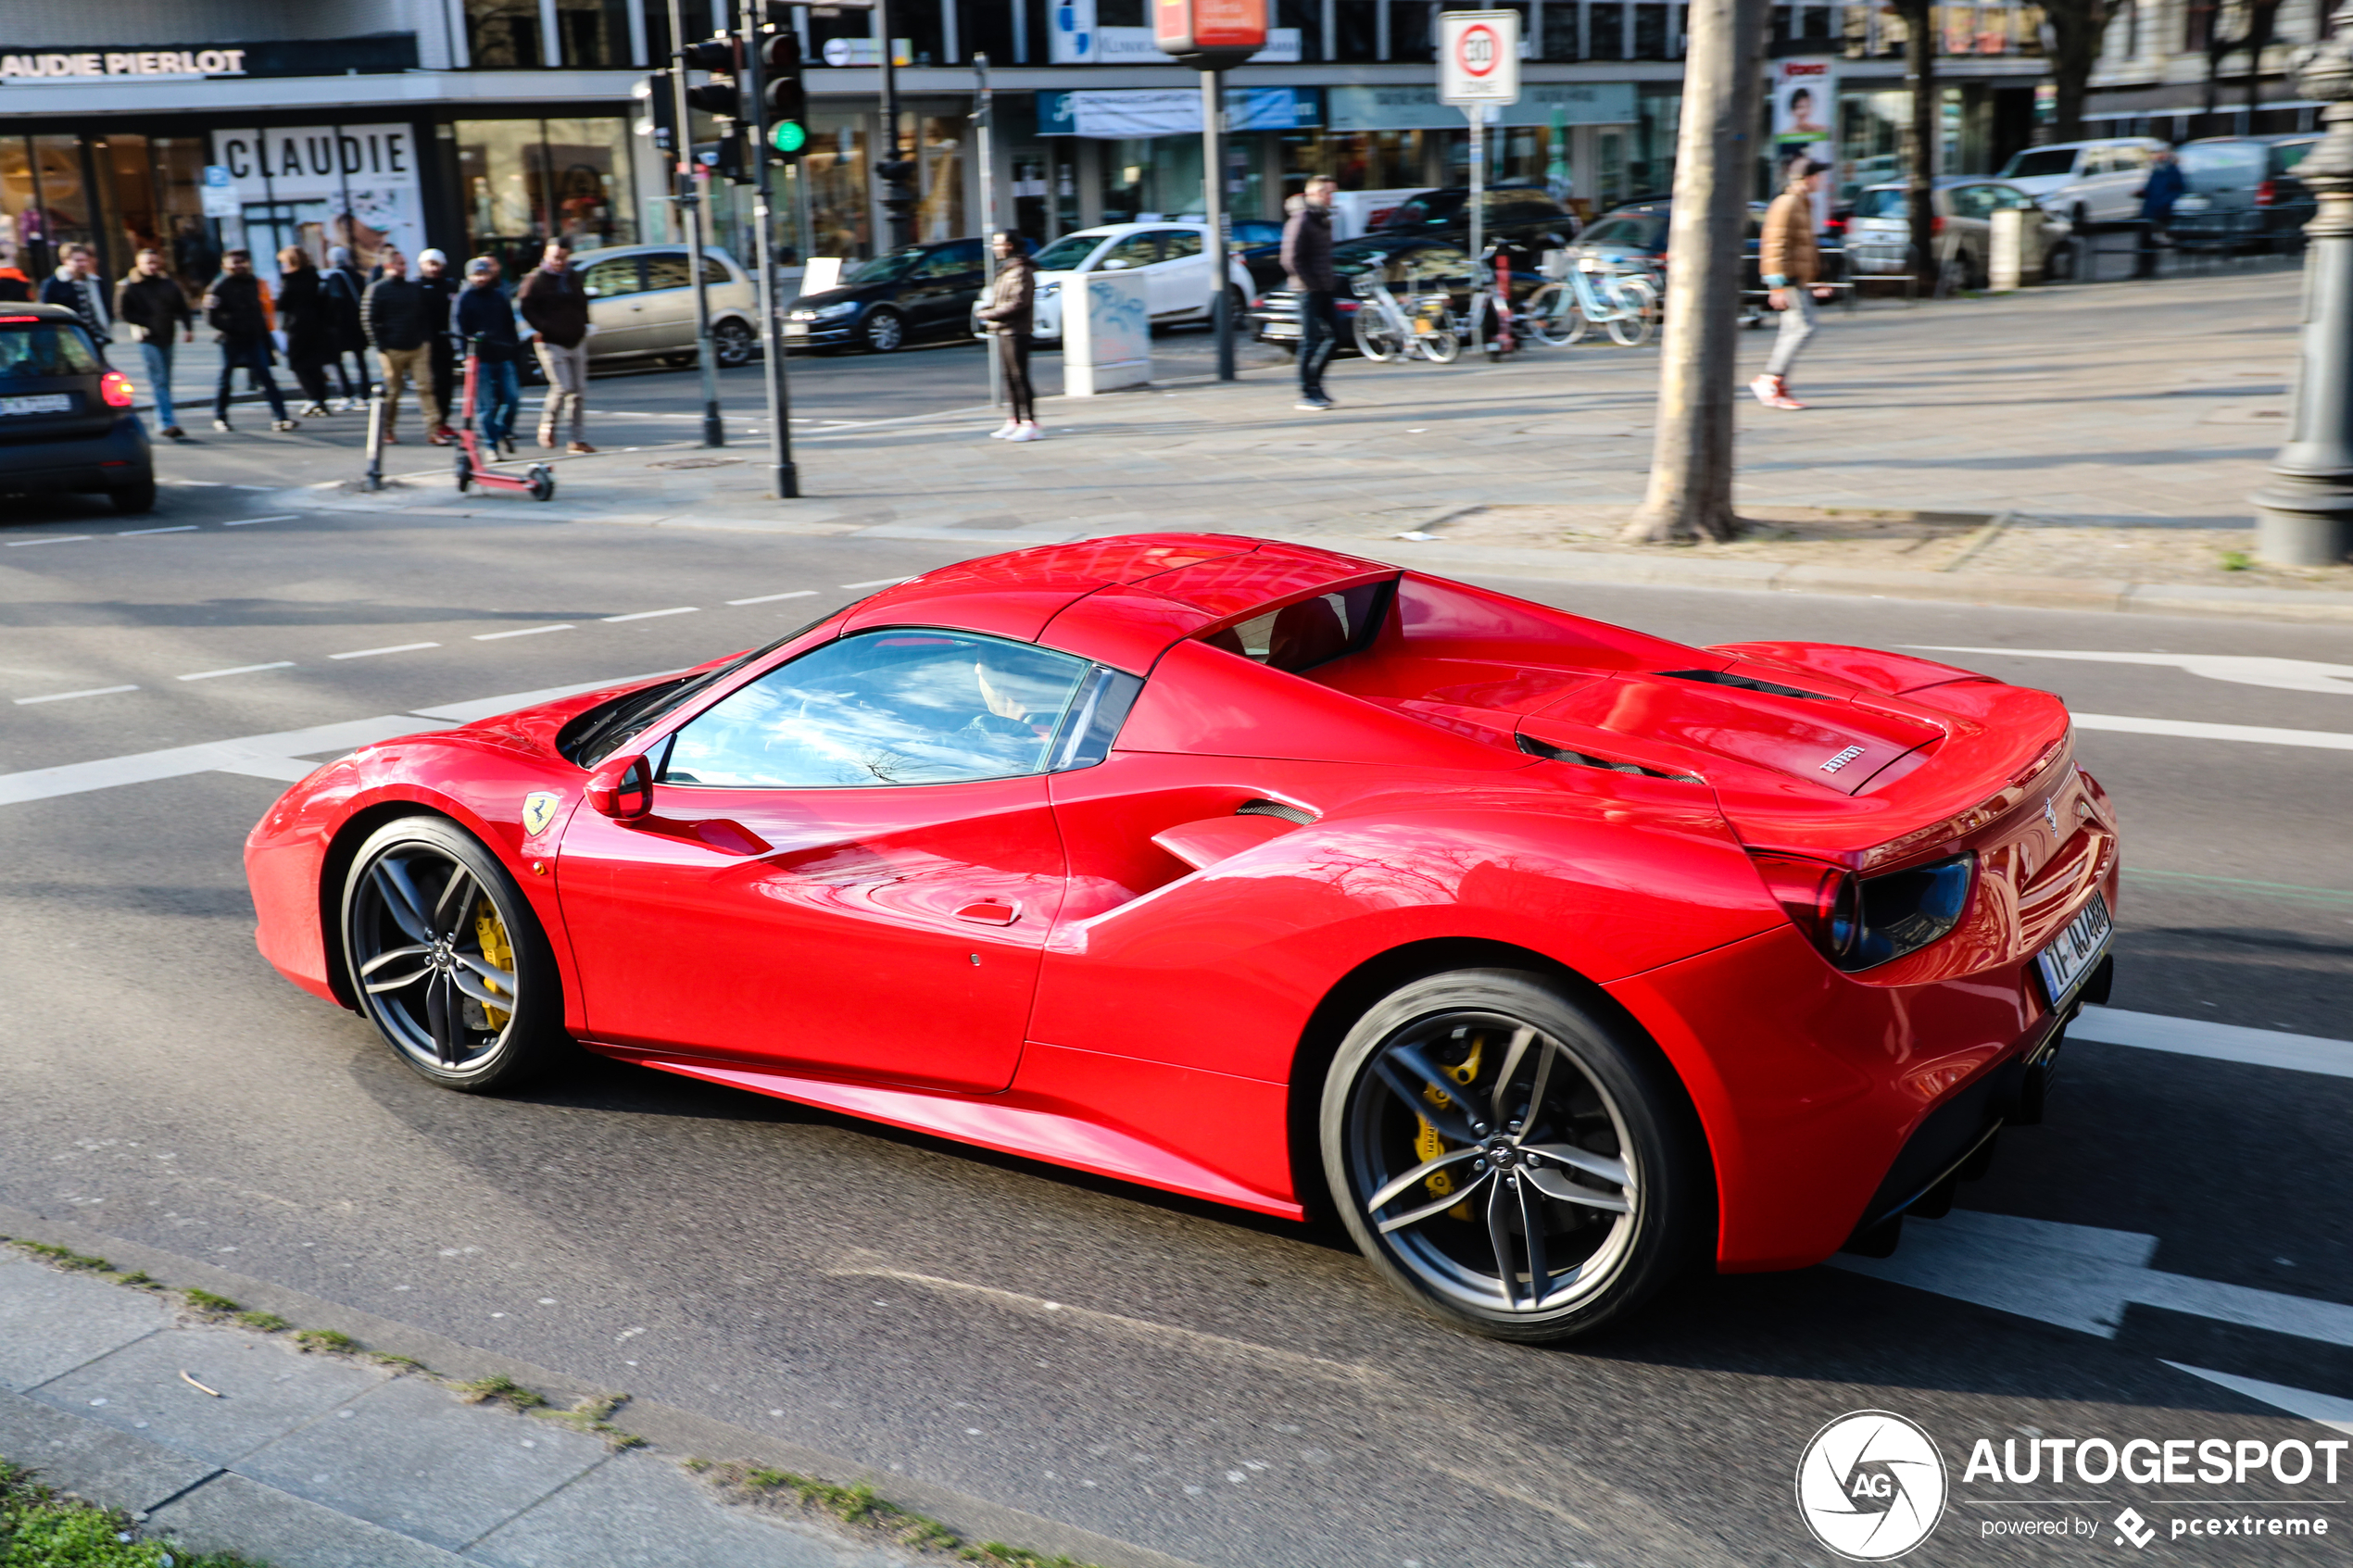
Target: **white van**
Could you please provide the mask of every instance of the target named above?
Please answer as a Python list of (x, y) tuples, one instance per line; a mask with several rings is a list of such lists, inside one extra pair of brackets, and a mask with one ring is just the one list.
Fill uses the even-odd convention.
[(2134, 137), (2093, 140), (2025, 148), (2014, 155), (1995, 177), (2029, 193), (2047, 213), (2066, 220), (2080, 233), (2091, 226), (2136, 220), (2141, 210), (2138, 194), (2158, 154), (2170, 144), (2158, 139)]

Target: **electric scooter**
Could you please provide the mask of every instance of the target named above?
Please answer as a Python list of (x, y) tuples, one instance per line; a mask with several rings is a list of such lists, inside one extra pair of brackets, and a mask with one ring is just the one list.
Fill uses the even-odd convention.
[(495, 470), (484, 460), (475, 420), (478, 386), (479, 338), (468, 341), (455, 471), (457, 488), (461, 494), (476, 483), (488, 490), (504, 490), (527, 494), (535, 500), (544, 502), (553, 498), (556, 479), (547, 463), (533, 464), (522, 477)]

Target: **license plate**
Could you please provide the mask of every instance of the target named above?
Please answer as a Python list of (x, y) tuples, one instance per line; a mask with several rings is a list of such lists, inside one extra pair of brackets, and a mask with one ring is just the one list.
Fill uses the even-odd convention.
[(2035, 959), (2054, 1010), (2058, 1008), (2106, 952), (2112, 931), (2112, 921), (2103, 895), (2095, 892), (2093, 900)]
[(0, 416), (12, 416), (70, 412), (73, 407), (71, 395), (63, 394), (0, 397)]
[(788, 338), (806, 338), (809, 334), (809, 324), (799, 322), (786, 322), (784, 328), (784, 335)]

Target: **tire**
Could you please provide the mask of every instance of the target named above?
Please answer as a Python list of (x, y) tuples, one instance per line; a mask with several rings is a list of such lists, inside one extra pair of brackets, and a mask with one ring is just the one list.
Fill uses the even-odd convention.
[(1629, 285), (1621, 285), (1613, 291), (1613, 301), (1627, 312), (1612, 318), (1606, 324), (1609, 334), (1615, 343), (1626, 347), (1642, 347), (1650, 341), (1656, 329), (1655, 313), (1642, 293)]
[[(1552, 346), (1563, 346), (1580, 341), (1586, 327), (1583, 316), (1567, 284), (1550, 282), (1538, 289), (1529, 298), (1525, 308), (1528, 332), (1537, 342)], [(1556, 318), (1554, 312), (1560, 309), (1564, 295), (1568, 296), (1566, 317)]]
[(877, 308), (868, 312), (859, 327), (861, 343), (869, 352), (883, 354), (895, 352), (904, 345), (907, 334), (903, 318), (898, 312), (886, 308)]
[[(346, 972), (361, 1010), (403, 1062), (434, 1084), (460, 1092), (484, 1093), (512, 1087), (552, 1065), (571, 1050), (562, 1024), (561, 985), (550, 946), (518, 885), (486, 847), (446, 818), (420, 815), (390, 822), (367, 838), (352, 861), (339, 899)], [(513, 998), (511, 1009), (495, 1006), (500, 997)]]
[(1418, 337), (1421, 351), (1431, 362), (1442, 364), (1453, 363), (1459, 358), (1462, 350), (1462, 341), (1457, 330), (1452, 324)]
[(112, 489), (107, 492), (108, 499), (114, 510), (119, 513), (135, 515), (151, 512), (157, 501), (157, 490), (156, 480), (151, 476), (135, 483)]
[(460, 444), (455, 449), (454, 469), (456, 488), (461, 495), (469, 491), (472, 479), (472, 470), (464, 446)]
[(752, 361), (758, 344), (757, 335), (749, 324), (731, 319), (714, 324), (712, 334), (714, 357), (720, 368), (737, 368)]
[(1366, 358), (1385, 362), (1397, 358), (1403, 353), (1403, 345), (1395, 334), (1387, 328), (1367, 321), (1365, 311), (1360, 309), (1353, 324), (1354, 340), (1359, 353)]
[(545, 464), (535, 464), (529, 471), (529, 495), (535, 502), (546, 502), (551, 500), (556, 491), (556, 479), (550, 468)]
[[(1343, 1224), (1378, 1273), (1425, 1311), (1456, 1326), (1500, 1339), (1540, 1343), (1588, 1333), (1629, 1313), (1703, 1256), (1710, 1236), (1707, 1168), (1687, 1101), (1655, 1048), (1590, 1012), (1541, 975), (1511, 970), (1462, 970), (1412, 982), (1368, 1010), (1337, 1049), (1323, 1091), (1318, 1129), (1327, 1185)], [(1527, 1130), (1462, 1090), (1512, 1089), (1500, 1112), (1527, 1114), (1522, 1092), (1540, 1089), (1542, 1099)], [(1543, 1243), (1532, 1260), (1526, 1241), (1531, 1219)]]

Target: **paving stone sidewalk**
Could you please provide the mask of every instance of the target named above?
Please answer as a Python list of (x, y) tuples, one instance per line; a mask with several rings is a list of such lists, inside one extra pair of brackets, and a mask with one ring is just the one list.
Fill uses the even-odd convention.
[[(1528, 352), (1499, 366), (1339, 362), (1330, 382), (1341, 407), (1323, 415), (1293, 408), (1289, 368), (1266, 348), (1252, 349), (1239, 384), (1190, 382), (1089, 399), (1047, 398), (1048, 441), (1020, 445), (987, 440), (990, 410), (835, 427), (797, 438), (804, 499), (773, 500), (763, 446), (636, 448), (560, 461), (554, 515), (580, 521), (1019, 545), (1146, 529), (1209, 529), (1303, 538), (1443, 570), (2113, 608), (2353, 621), (2353, 567), (2288, 571), (2254, 563), (2249, 503), (2281, 439), (2295, 352), (2301, 274), (2284, 262), (2221, 275), (2030, 291), (2010, 296), (1831, 312), (1796, 383), (1816, 407), (1794, 415), (1740, 402), (1738, 501), (1765, 525), (1738, 543), (1681, 547), (1619, 546), (1614, 535), (1644, 487), (1658, 356), (1599, 342)], [(305, 505), (491, 516), (534, 506), (510, 495), (458, 497), (438, 461), (381, 493), (289, 493)], [(1762, 361), (1769, 333), (1746, 334), (1742, 375)]]

